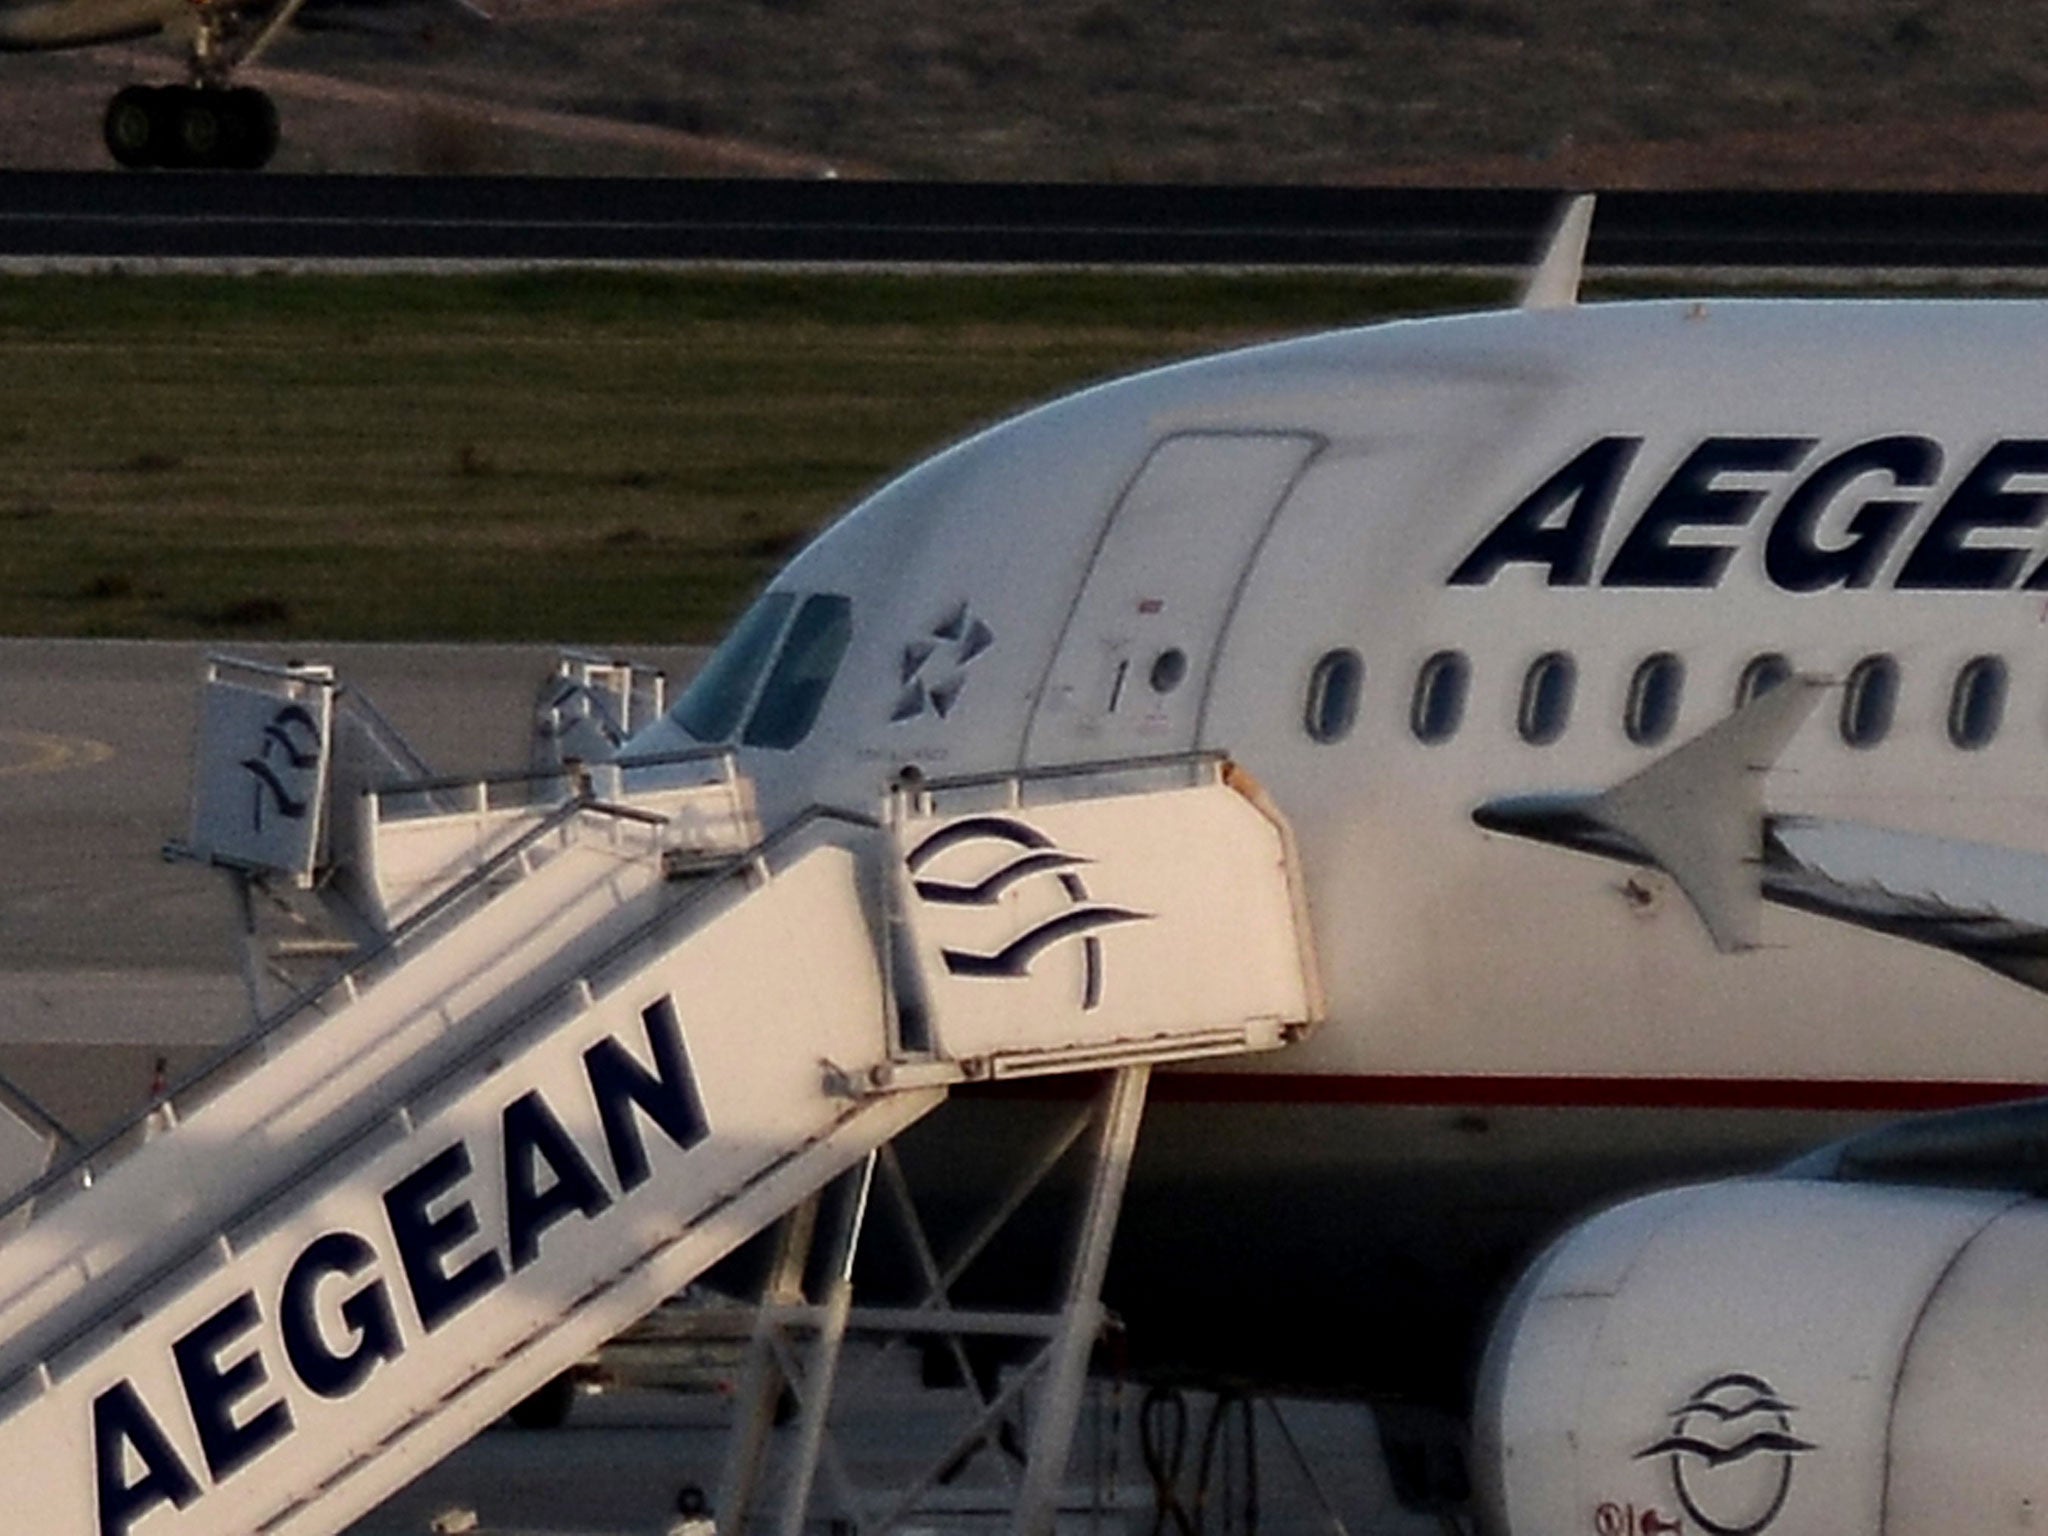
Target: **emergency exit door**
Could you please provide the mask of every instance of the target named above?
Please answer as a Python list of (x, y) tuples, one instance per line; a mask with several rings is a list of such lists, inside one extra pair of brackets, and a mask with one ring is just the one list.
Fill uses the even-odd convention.
[(1024, 748), (1027, 763), (1055, 764), (1156, 754), (1193, 748), (1214, 664), (1241, 581), (1273, 516), (1319, 443), (1312, 437), (1287, 433), (1182, 433), (1161, 440), (1124, 494), (1110, 518), (1040, 691)]

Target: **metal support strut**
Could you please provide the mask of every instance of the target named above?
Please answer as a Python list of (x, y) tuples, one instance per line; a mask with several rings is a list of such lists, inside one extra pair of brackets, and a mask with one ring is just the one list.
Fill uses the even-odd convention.
[[(966, 1457), (985, 1444), (1028, 1387), (1036, 1390), (1026, 1459), (1012, 1514), (1012, 1536), (1051, 1536), (1087, 1382), (1091, 1351), (1106, 1322), (1101, 1291), (1144, 1110), (1151, 1067), (1140, 1064), (1111, 1072), (1092, 1118), (1087, 1185), (1058, 1307), (1051, 1315), (969, 1313), (946, 1301), (947, 1280), (912, 1226), (931, 1293), (921, 1308), (862, 1311), (852, 1306), (852, 1268), (871, 1193), (876, 1159), (863, 1164), (846, 1215), (834, 1236), (828, 1295), (815, 1306), (804, 1297), (803, 1276), (818, 1232), (819, 1204), (815, 1197), (785, 1219), (754, 1333), (714, 1514), (722, 1536), (742, 1536), (760, 1494), (777, 1404), (788, 1391), (800, 1406), (797, 1433), (784, 1474), (776, 1536), (800, 1536), (822, 1462), (839, 1522), (865, 1536), (883, 1536), (899, 1527)], [(881, 1513), (866, 1511), (834, 1449), (826, 1421), (844, 1338), (865, 1324), (878, 1330), (938, 1333), (958, 1352), (960, 1335), (993, 1332), (1037, 1335), (1045, 1346)], [(1051, 1170), (1049, 1160), (1023, 1184), (1026, 1192)], [(1074, 1143), (1071, 1133), (1058, 1139), (1053, 1156)], [(976, 1251), (993, 1232), (985, 1228), (970, 1248)]]
[(1112, 1077), (1097, 1138), (1095, 1164), (1058, 1333), (1046, 1352), (1050, 1368), (1031, 1436), (1024, 1479), (1013, 1521), (1014, 1536), (1050, 1536), (1086, 1378), (1090, 1351), (1101, 1330), (1104, 1315), (1100, 1293), (1144, 1109), (1151, 1067), (1140, 1065), (1119, 1069)]

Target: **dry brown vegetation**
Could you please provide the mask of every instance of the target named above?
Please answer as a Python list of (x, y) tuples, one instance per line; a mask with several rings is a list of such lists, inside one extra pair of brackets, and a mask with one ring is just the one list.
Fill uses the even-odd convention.
[[(310, 34), (276, 50), (273, 77), (291, 123), (288, 167), (785, 174), (824, 169), (921, 177), (1675, 185), (2048, 187), (2048, 8), (2011, 0), (1271, 0), (1046, 0), (961, 6), (956, 0), (498, 0), (501, 20), (487, 29), (452, 25), (428, 11), (395, 10), (390, 35)], [(93, 163), (95, 99), (136, 68), (137, 49), (126, 57), (0, 60), (0, 158), (9, 163)]]

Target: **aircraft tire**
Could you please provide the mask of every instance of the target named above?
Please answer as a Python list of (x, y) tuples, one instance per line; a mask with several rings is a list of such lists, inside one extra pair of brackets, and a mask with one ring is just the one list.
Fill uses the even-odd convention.
[(280, 131), (279, 115), (271, 97), (260, 89), (244, 86), (228, 92), (227, 103), (234, 125), (234, 154), (231, 163), (238, 168), (252, 170), (264, 168), (273, 156), (279, 143)]
[(163, 93), (167, 101), (170, 130), (161, 163), (176, 168), (214, 168), (228, 163), (235, 145), (234, 113), (227, 101), (227, 93), (201, 88), (169, 87)]
[(574, 1376), (564, 1371), (540, 1386), (510, 1409), (507, 1415), (515, 1426), (528, 1430), (552, 1430), (566, 1423), (577, 1395)]
[(117, 92), (109, 103), (103, 122), (103, 137), (108, 151), (117, 164), (130, 169), (144, 168), (160, 164), (168, 136), (168, 114), (161, 90), (139, 85), (130, 85)]

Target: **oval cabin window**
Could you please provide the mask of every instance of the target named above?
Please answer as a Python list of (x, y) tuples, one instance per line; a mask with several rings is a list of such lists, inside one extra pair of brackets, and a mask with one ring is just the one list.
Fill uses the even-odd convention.
[(1576, 668), (1571, 657), (1561, 652), (1549, 652), (1534, 661), (1525, 674), (1517, 716), (1518, 731), (1523, 740), (1532, 745), (1549, 745), (1561, 737), (1568, 723), (1574, 695)]
[(1348, 735), (1354, 723), (1362, 688), (1363, 664), (1357, 652), (1347, 649), (1329, 651), (1317, 661), (1309, 681), (1304, 718), (1305, 729), (1313, 740), (1325, 744), (1334, 743)]
[(1734, 702), (1737, 709), (1744, 707), (1787, 681), (1793, 675), (1790, 660), (1781, 653), (1765, 653), (1755, 657), (1746, 664), (1739, 678)]
[(1948, 720), (1948, 734), (1953, 745), (1966, 751), (1982, 748), (1994, 738), (2000, 728), (2007, 687), (2007, 667), (2000, 657), (1985, 655), (1969, 660), (1958, 673), (1951, 697)]
[(1684, 664), (1674, 653), (1662, 652), (1646, 658), (1637, 668), (1631, 679), (1625, 709), (1625, 729), (1630, 741), (1640, 747), (1661, 743), (1670, 733), (1677, 721), (1684, 682)]
[(1470, 669), (1467, 657), (1460, 651), (1440, 651), (1430, 656), (1423, 664), (1418, 674), (1410, 711), (1410, 725), (1413, 736), (1424, 744), (1435, 745), (1449, 740), (1461, 726), (1468, 690)]
[(1899, 675), (1896, 661), (1889, 655), (1873, 655), (1860, 660), (1850, 673), (1846, 682), (1840, 717), (1840, 734), (1846, 744), (1861, 749), (1873, 748), (1889, 734), (1895, 710)]

